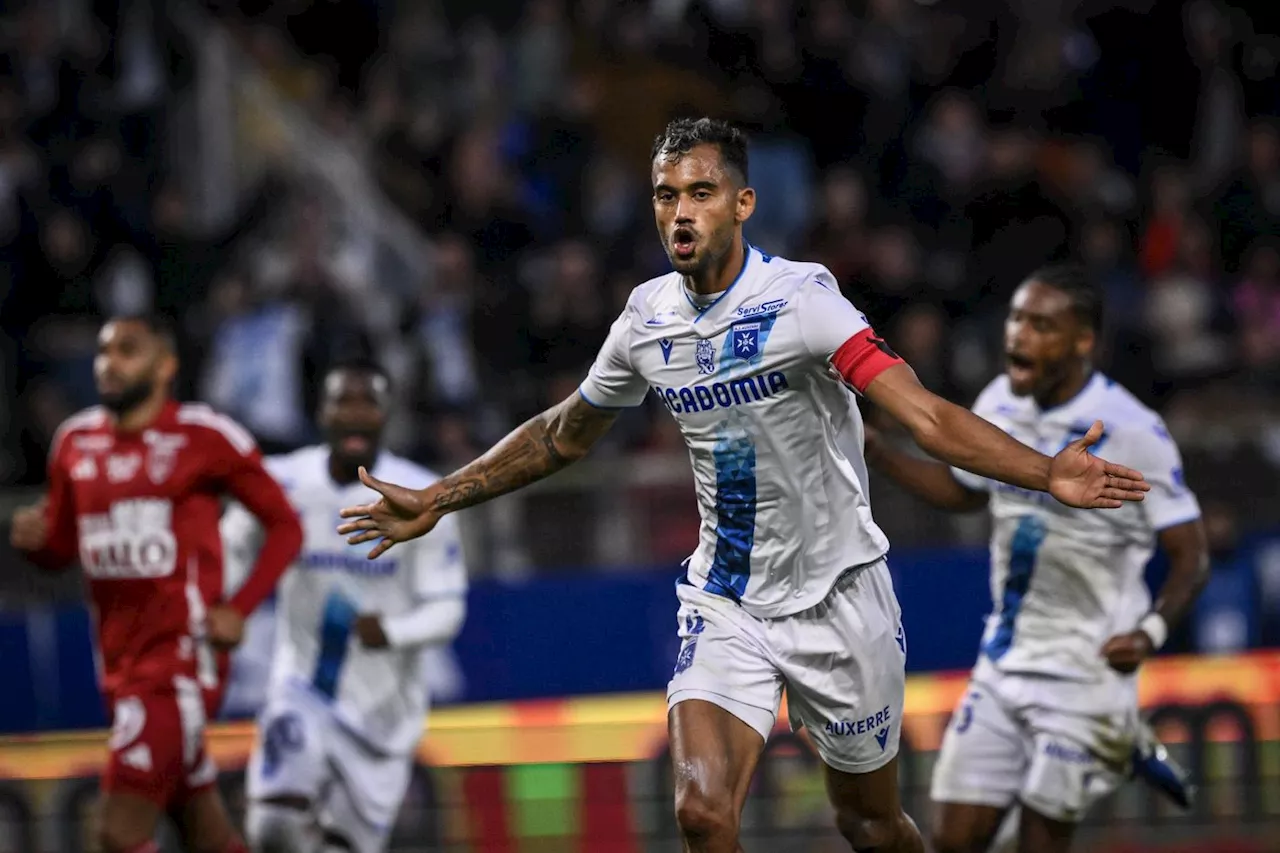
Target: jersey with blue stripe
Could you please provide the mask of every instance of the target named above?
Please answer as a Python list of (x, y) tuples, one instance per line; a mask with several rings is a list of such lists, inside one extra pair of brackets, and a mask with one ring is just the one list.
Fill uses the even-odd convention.
[[(303, 685), (329, 705), (341, 724), (375, 748), (388, 754), (409, 753), (421, 738), (428, 697), (424, 658), (430, 647), (397, 643), (397, 628), (429, 602), (466, 597), (467, 578), (456, 519), (447, 515), (431, 535), (401, 544), (375, 561), (366, 559), (373, 543), (351, 547), (336, 530), (341, 508), (375, 500), (378, 495), (359, 482), (338, 486), (328, 473), (329, 448), (316, 446), (265, 459), (267, 468), (281, 484), (301, 518), (305, 545), (277, 588), (275, 641), (268, 698)], [(257, 521), (239, 505), (231, 506), (220, 524), (230, 573), (251, 564), (256, 552)], [(424, 487), (439, 479), (433, 473), (384, 451), (371, 472), (375, 477), (414, 488)], [(353, 623), (357, 615), (378, 614), (392, 647), (367, 650), (354, 635)]]
[(703, 308), (696, 305), (677, 272), (649, 281), (634, 290), (579, 391), (588, 403), (601, 407), (636, 407), (652, 392), (676, 420), (690, 453), (701, 519), (699, 545), (687, 563), (686, 581), (739, 602), (749, 612), (764, 619), (797, 613), (821, 602), (844, 570), (878, 561), (888, 550), (888, 541), (872, 518), (863, 450), (863, 424), (854, 394), (830, 364), (836, 350), (868, 326), (866, 318), (841, 295), (833, 275), (822, 266), (772, 257), (750, 247), (741, 274), (719, 298)]
[(965, 487), (989, 492), (992, 532), (990, 543), (992, 611), (988, 618), (980, 655), (1001, 672), (1040, 674), (1082, 681), (1097, 681), (1107, 669), (1099, 650), (1110, 636), (1132, 630), (1151, 607), (1151, 595), (1144, 581), (1144, 569), (1154, 552), (1158, 531), (1200, 518), (1198, 502), (1184, 482), (1179, 451), (1159, 416), (1106, 376), (1096, 372), (1076, 398), (1060, 406), (1043, 410), (1030, 398), (1013, 396), (1006, 376), (995, 379), (976, 400), (973, 411), (1024, 443), (1050, 456), (1084, 435), (1096, 419), (1104, 421), (1105, 435), (1091, 450), (1116, 463), (1141, 470), (1152, 487), (1143, 501), (1111, 510), (1083, 510), (1067, 507), (1045, 493), (1028, 491), (953, 468), (954, 475)]

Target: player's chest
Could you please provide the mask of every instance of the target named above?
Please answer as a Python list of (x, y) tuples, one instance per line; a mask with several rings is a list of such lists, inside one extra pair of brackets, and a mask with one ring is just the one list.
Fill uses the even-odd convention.
[(72, 435), (66, 463), (67, 471), (78, 512), (105, 511), (118, 502), (141, 498), (173, 500), (196, 489), (200, 475), (199, 466), (192, 463), (196, 450), (188, 446), (188, 438), (185, 434), (150, 431), (141, 436), (118, 437), (106, 434)]
[[(1027, 515), (1036, 515), (1042, 518), (1051, 530), (1065, 531), (1066, 535), (1086, 540), (1092, 537), (1106, 537), (1119, 526), (1129, 523), (1133, 506), (1102, 512), (1072, 508), (1060, 503), (1048, 493), (1030, 490), (997, 481), (992, 484), (991, 510), (995, 518), (1016, 521)], [(1014, 416), (997, 413), (986, 417), (994, 424), (1018, 441), (1048, 456), (1055, 456), (1072, 443), (1082, 438), (1093, 423), (1086, 419), (1032, 417), (1028, 415)], [(1094, 452), (1106, 447), (1108, 435), (1105, 431), (1103, 436), (1089, 451)]]
[(799, 332), (790, 316), (773, 314), (725, 322), (712, 329), (700, 329), (692, 322), (655, 330), (647, 328), (632, 352), (633, 365), (667, 409), (683, 423), (717, 416), (730, 409), (759, 411), (782, 402), (795, 387), (808, 362)]
[(401, 557), (413, 549), (412, 545), (399, 547), (389, 555), (370, 562), (368, 555), (376, 543), (349, 545), (345, 537), (337, 532), (337, 527), (347, 521), (340, 516), (341, 508), (366, 503), (377, 497), (366, 490), (335, 491), (323, 485), (290, 484), (287, 492), (297, 512), (304, 531), (304, 546), (298, 560), (299, 567), (307, 572), (347, 575), (373, 580), (391, 578), (397, 575)]

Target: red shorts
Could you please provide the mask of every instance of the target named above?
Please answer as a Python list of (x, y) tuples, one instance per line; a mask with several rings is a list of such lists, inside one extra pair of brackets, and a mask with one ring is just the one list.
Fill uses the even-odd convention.
[(206, 697), (194, 680), (179, 675), (169, 683), (122, 689), (115, 694), (112, 712), (112, 728), (108, 742), (109, 758), (102, 780), (102, 791), (109, 793), (127, 793), (140, 796), (167, 810), (185, 803), (195, 794), (211, 787), (216, 780), (217, 770), (208, 754), (205, 741)]

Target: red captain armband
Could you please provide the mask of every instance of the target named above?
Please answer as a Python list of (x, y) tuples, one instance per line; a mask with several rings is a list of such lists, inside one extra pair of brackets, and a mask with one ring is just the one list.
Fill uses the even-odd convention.
[(879, 375), (888, 368), (905, 362), (870, 328), (866, 328), (854, 335), (836, 350), (831, 359), (831, 364), (843, 379), (860, 393)]

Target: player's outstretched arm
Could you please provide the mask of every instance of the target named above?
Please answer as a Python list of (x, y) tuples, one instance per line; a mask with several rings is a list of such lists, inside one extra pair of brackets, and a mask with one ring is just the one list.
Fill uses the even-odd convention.
[(867, 426), (865, 442), (865, 453), (868, 464), (891, 479), (907, 492), (936, 508), (953, 512), (969, 512), (984, 508), (989, 500), (986, 493), (968, 488), (955, 478), (949, 466), (936, 460), (920, 458), (896, 447), (873, 428)]
[(1064, 504), (1084, 508), (1117, 508), (1127, 501), (1141, 501), (1149, 487), (1140, 472), (1096, 458), (1087, 451), (1102, 435), (1102, 424), (1096, 421), (1086, 435), (1050, 458), (1019, 442), (980, 417), (929, 392), (919, 382), (913, 370), (902, 362), (879, 373), (865, 388), (865, 396), (883, 408), (908, 429), (920, 447), (933, 456), (953, 466), (1026, 489), (1048, 492)]
[(583, 457), (616, 421), (618, 411), (593, 407), (576, 391), (570, 398), (527, 421), (475, 461), (425, 489), (413, 490), (374, 479), (362, 468), (359, 473), (363, 482), (383, 496), (374, 503), (342, 509), (341, 516), (350, 520), (337, 528), (353, 544), (381, 540), (368, 556), (375, 559), (394, 544), (427, 534), (445, 514), (476, 505), (526, 486), (557, 472)]

